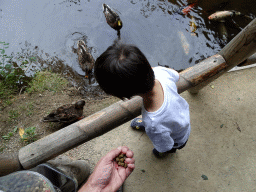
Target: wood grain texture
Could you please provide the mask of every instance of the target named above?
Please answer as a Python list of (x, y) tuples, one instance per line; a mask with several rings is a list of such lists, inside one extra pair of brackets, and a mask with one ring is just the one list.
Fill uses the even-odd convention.
[(244, 61), (237, 66), (245, 66), (253, 64), (256, 64), (256, 53), (254, 54)]
[(197, 92), (197, 91), (193, 89), (200, 89), (221, 75), (228, 66), (226, 65), (225, 61), (221, 55), (215, 55), (208, 58), (196, 65), (185, 70), (180, 73), (180, 79), (177, 84), (179, 94), (180, 92), (184, 90), (188, 90), (188, 89), (193, 92)]
[(19, 153), (11, 153), (9, 154), (1, 154), (0, 157), (0, 176), (3, 176), (8, 174), (22, 169), (22, 167), (19, 161), (18, 154)]
[(256, 19), (252, 21), (237, 35), (218, 53), (222, 55), (226, 62), (229, 66), (228, 70), (241, 63), (252, 55), (256, 52)]

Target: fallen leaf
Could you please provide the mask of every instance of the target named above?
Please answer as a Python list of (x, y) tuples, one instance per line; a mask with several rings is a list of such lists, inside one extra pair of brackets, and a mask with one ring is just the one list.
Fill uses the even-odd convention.
[(205, 180), (208, 180), (208, 177), (205, 175), (200, 176)]
[(24, 134), (24, 129), (20, 128), (19, 129), (19, 134), (22, 139)]

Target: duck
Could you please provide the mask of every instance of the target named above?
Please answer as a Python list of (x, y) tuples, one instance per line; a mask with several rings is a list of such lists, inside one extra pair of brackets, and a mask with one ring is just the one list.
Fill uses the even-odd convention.
[(111, 27), (117, 31), (118, 38), (120, 39), (120, 31), (123, 25), (121, 20), (118, 14), (111, 9), (108, 5), (104, 4), (103, 5), (103, 12), (105, 16), (106, 20), (110, 27)]
[(92, 70), (94, 66), (95, 61), (93, 57), (90, 52), (89, 52), (87, 47), (84, 41), (83, 40), (79, 40), (77, 43), (77, 48), (78, 46), (76, 53), (77, 51), (78, 57), (78, 61), (80, 66), (85, 73), (85, 78), (89, 79), (89, 84), (91, 84), (92, 72)]
[(55, 110), (53, 110), (50, 114), (43, 118), (43, 121), (46, 122), (55, 122), (70, 123), (74, 122), (83, 118), (83, 110), (85, 103), (85, 101), (84, 100), (80, 100), (73, 104), (67, 104), (59, 107)]

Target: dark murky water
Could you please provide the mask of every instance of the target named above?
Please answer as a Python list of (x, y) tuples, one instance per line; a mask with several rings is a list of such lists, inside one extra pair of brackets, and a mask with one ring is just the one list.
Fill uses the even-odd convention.
[[(34, 0), (0, 0), (0, 41), (2, 41), (10, 43), (7, 54), (13, 53), (17, 56), (18, 51), (23, 58), (36, 56), (38, 59), (29, 66), (28, 72), (32, 70), (39, 70), (48, 67), (69, 77), (77, 83), (84, 81), (79, 75), (84, 75), (77, 61), (77, 55), (72, 52), (72, 46), (76, 46), (77, 40), (82, 39), (86, 41), (92, 52), (95, 59), (117, 38), (116, 32), (108, 26), (102, 11), (102, 4), (105, 3), (116, 10), (119, 14), (123, 22), (123, 27), (121, 31), (121, 37), (123, 42), (137, 45), (147, 57), (152, 66), (163, 65), (171, 67), (177, 70), (184, 69), (194, 65), (205, 58), (215, 54), (243, 28), (252, 20), (242, 17), (237, 17), (233, 18), (233, 22), (226, 22), (225, 24), (228, 34), (228, 41), (223, 41), (220, 34), (219, 23), (209, 21), (208, 16), (213, 13), (220, 10), (236, 10), (255, 18), (256, 12), (253, 8), (255, 4), (255, 0), (210, 0), (198, 0), (197, 3), (188, 14), (182, 14), (181, 10), (187, 5), (197, 0), (135, 0), (117, 1), (111, 0), (105, 1), (101, 0), (97, 1), (83, 0), (46, 0), (42, 1)], [(194, 21), (196, 27), (195, 36), (191, 31), (191, 22)]]

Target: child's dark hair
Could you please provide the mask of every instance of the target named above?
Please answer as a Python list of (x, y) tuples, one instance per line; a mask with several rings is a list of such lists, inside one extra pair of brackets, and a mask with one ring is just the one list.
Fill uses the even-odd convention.
[(95, 77), (101, 88), (107, 93), (120, 98), (121, 99), (125, 98), (129, 98), (135, 95), (146, 93), (152, 89), (154, 85), (154, 79), (155, 81), (154, 73), (148, 61), (144, 55), (136, 46), (124, 44), (117, 40), (107, 49), (107, 50), (98, 57), (95, 63), (94, 71)]

